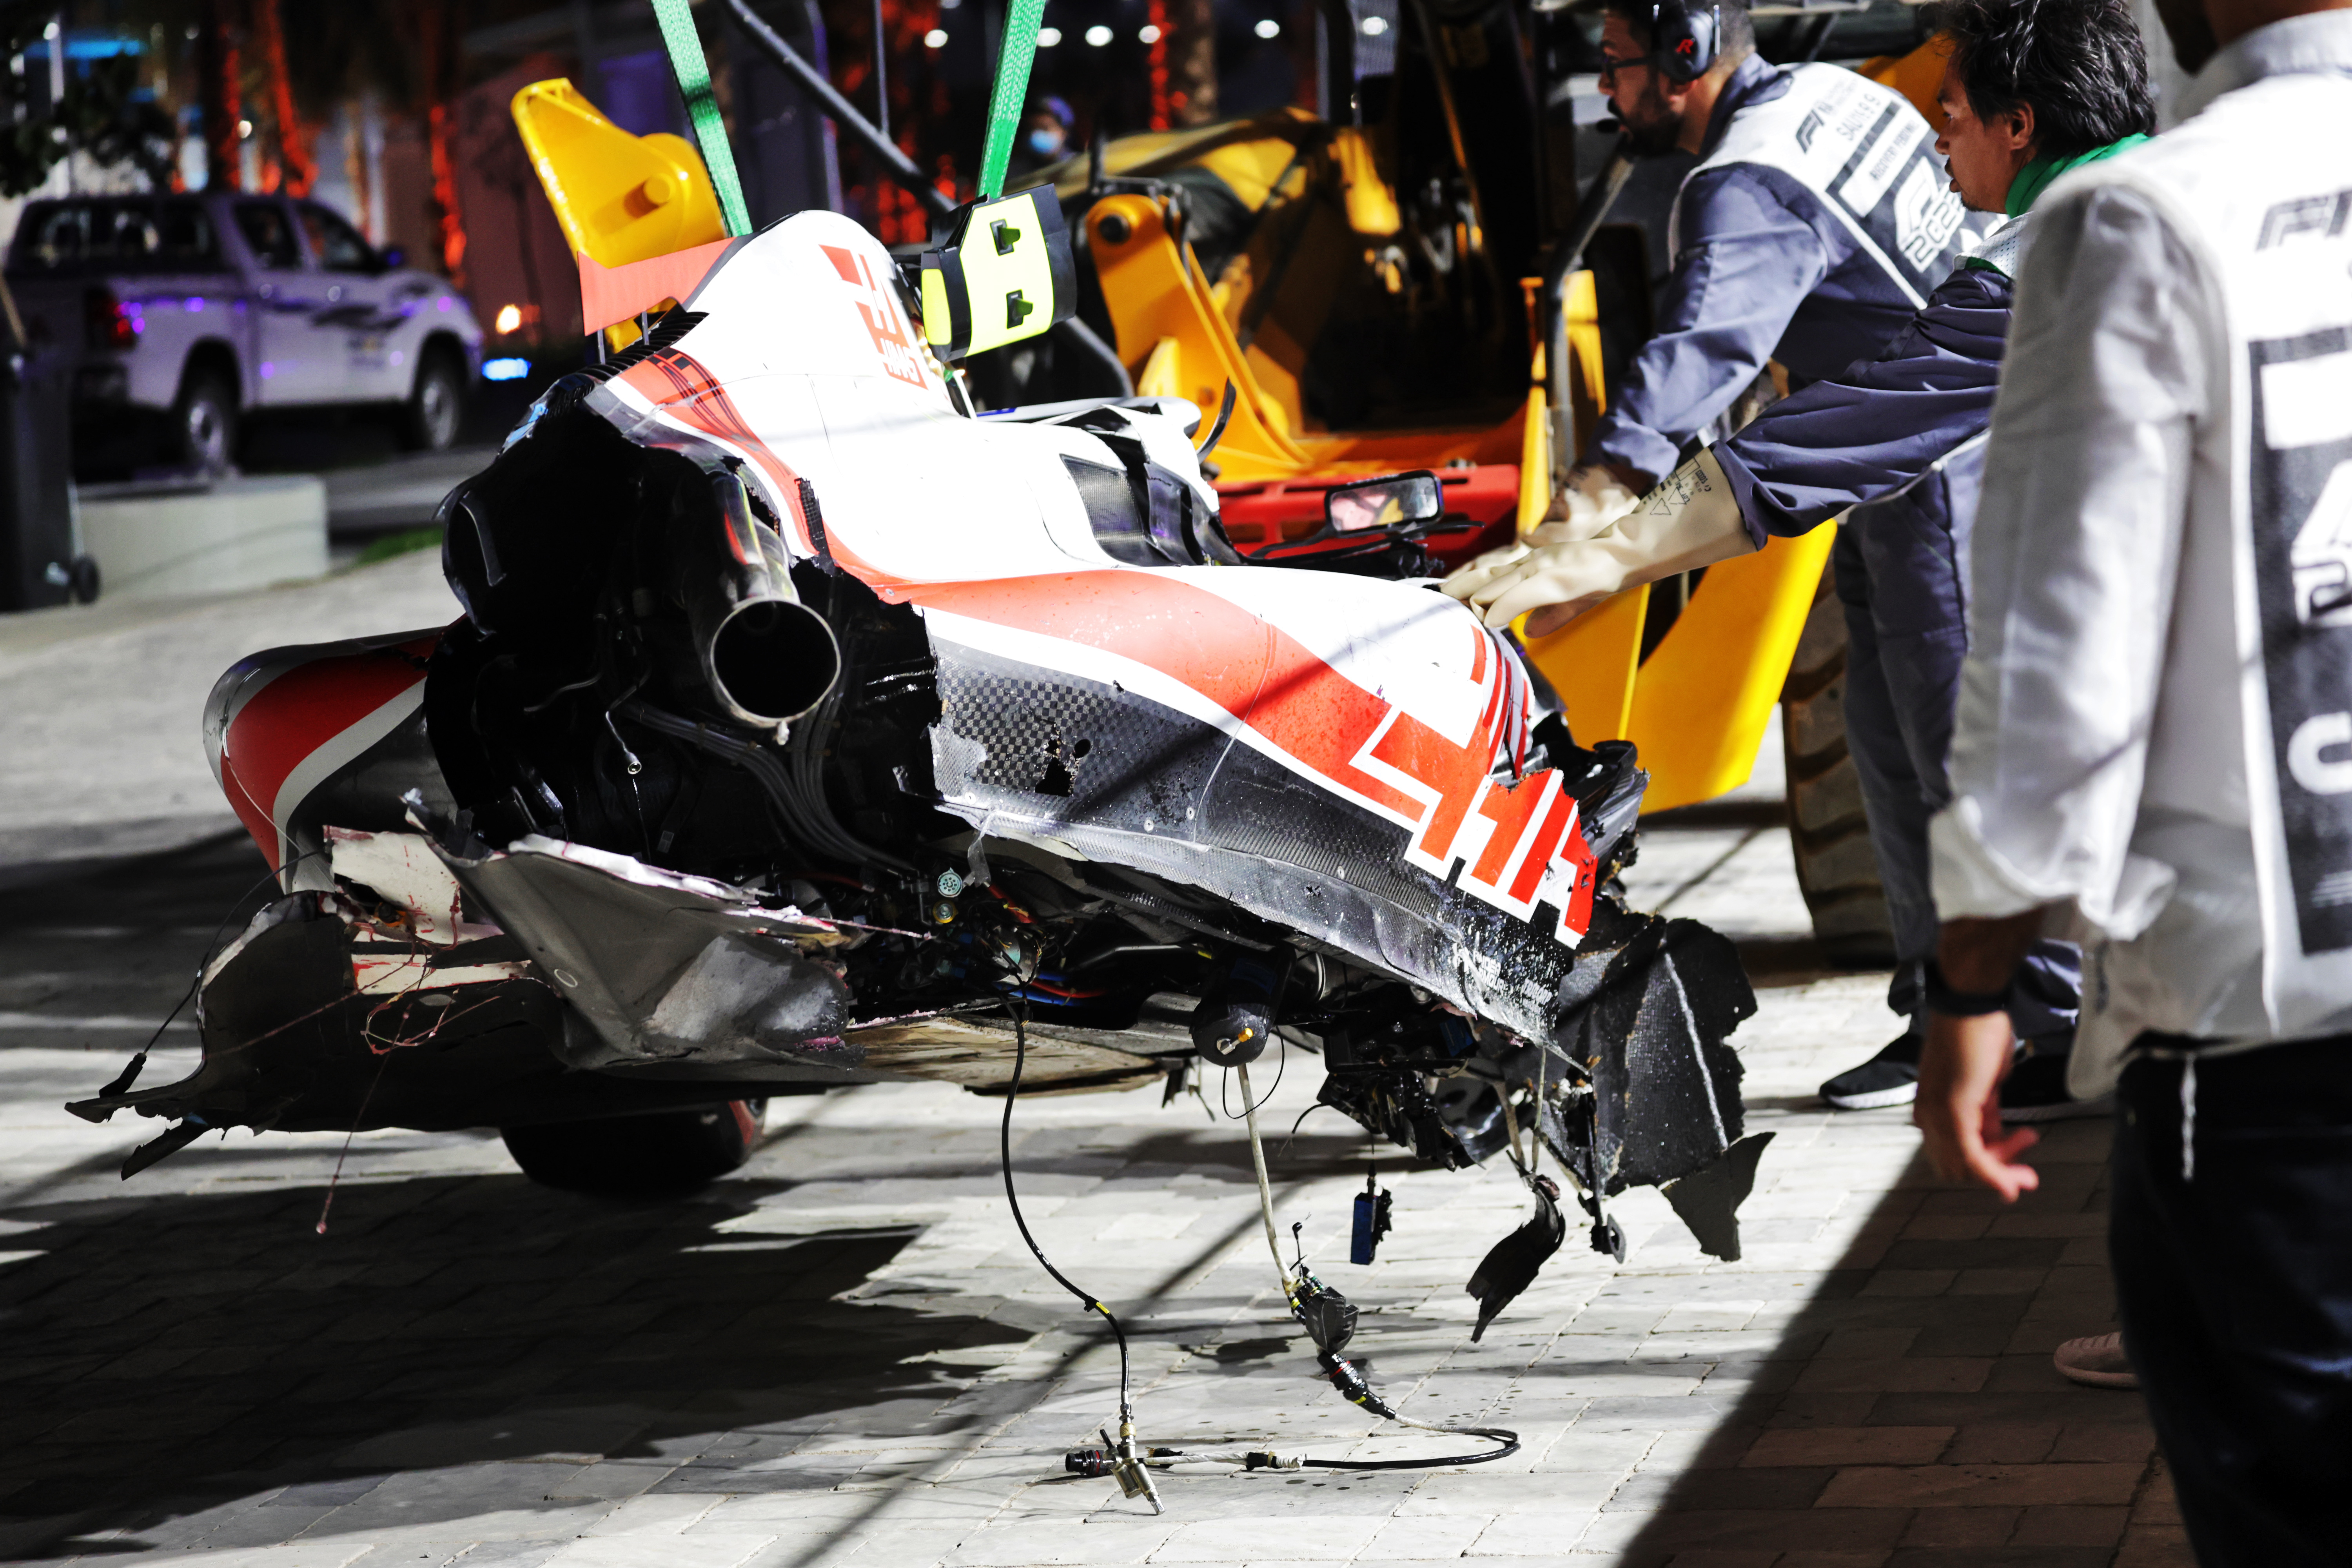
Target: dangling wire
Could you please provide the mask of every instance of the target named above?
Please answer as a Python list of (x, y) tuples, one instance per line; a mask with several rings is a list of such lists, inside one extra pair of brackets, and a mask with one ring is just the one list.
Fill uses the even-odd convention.
[(1282, 1255), (1275, 1218), (1270, 1183), (1255, 1118), (1258, 1104), (1252, 1100), (1246, 1062), (1239, 1064), (1234, 1069), (1239, 1079), (1244, 1100), (1244, 1116), (1265, 1237), (1279, 1277), (1284, 1280), (1286, 1299), (1295, 1298), (1295, 1292), (1290, 1287), (1291, 1272)]
[[(1276, 1078), (1267, 1095), (1255, 1106), (1244, 1106), (1252, 1113), (1272, 1099), (1278, 1089), (1286, 1068), (1287, 1039), (1277, 1030), (1274, 1035), (1280, 1047)], [(1230, 1079), (1220, 1079), (1220, 1106), (1228, 1121), (1244, 1119), (1230, 1109), (1229, 1095)], [(1248, 1091), (1245, 1086), (1244, 1091), (1246, 1103)]]
[(1157, 1491), (1135, 1450), (1135, 1433), (1130, 1392), (1130, 1364), (1129, 1345), (1118, 1320), (1105, 1304), (1073, 1282), (1051, 1262), (1027, 1226), (1013, 1183), (1010, 1146), (1010, 1131), (1013, 1111), (1025, 1068), (1025, 989), (1039, 966), (1034, 963), (1029, 976), (1020, 976), (1017, 965), (1011, 966), (1016, 984), (1009, 989), (1008, 1006), (1013, 1019), (1016, 1052), (1013, 1075), (1007, 1089), (1000, 1126), (1001, 1166), (1005, 1192), (1019, 1234), (1045, 1271), (1088, 1310), (1100, 1313), (1116, 1339), (1119, 1359), (1118, 1475), (1128, 1496), (1143, 1495), (1156, 1515), (1164, 1511)]
[(1105, 1450), (1072, 1450), (1065, 1462), (1075, 1474), (1116, 1474), (1128, 1496), (1145, 1495), (1155, 1513), (1162, 1510), (1148, 1468), (1188, 1462), (1226, 1462), (1252, 1469), (1415, 1470), (1487, 1462), (1508, 1457), (1519, 1448), (1517, 1433), (1504, 1429), (1436, 1425), (1402, 1415), (1380, 1397), (1357, 1366), (1336, 1350), (1352, 1330), (1356, 1310), (1308, 1273), (1302, 1252), (1295, 1267), (1284, 1258), (1256, 1113), (1275, 1091), (1261, 1099), (1253, 1095), (1246, 1063), (1235, 1064), (1265, 1240), (1290, 1309), (1316, 1338), (1324, 1372), (1343, 1396), (1372, 1415), (1419, 1430), (1489, 1439), (1498, 1446), (1486, 1453), (1393, 1460), (1333, 1460), (1280, 1456), (1265, 1449), (1136, 1447), (1130, 1399), (1128, 1347), (1121, 1325), (1106, 1306), (1061, 1274), (1046, 1257), (1026, 1226), (1012, 1179), (1010, 1119), (1025, 1065), (1025, 981), (1016, 963), (1007, 966), (1014, 983), (1008, 989), (1008, 1006), (1014, 1023), (1015, 1062), (1000, 1125), (1000, 1154), (1007, 1199), (1021, 1236), (1046, 1273), (1086, 1307), (1105, 1316), (1117, 1338), (1120, 1354), (1119, 1439)]
[[(1328, 1348), (1319, 1357), (1328, 1375), (1345, 1398), (1370, 1412), (1404, 1426), (1448, 1435), (1484, 1437), (1499, 1445), (1493, 1451), (1474, 1455), (1393, 1460), (1328, 1460), (1307, 1458), (1284, 1459), (1266, 1452), (1243, 1453), (1236, 1461), (1253, 1468), (1312, 1468), (1356, 1470), (1407, 1470), (1488, 1462), (1507, 1457), (1518, 1449), (1517, 1435), (1510, 1430), (1430, 1424), (1400, 1414), (1381, 1398), (1353, 1363)], [(1307, 1321), (1301, 1308), (1309, 1298), (1332, 1296), (1300, 1266), (1296, 1271), (1283, 1259), (1275, 1219), (1272, 1192), (1255, 1113), (1261, 1101), (1252, 1100), (1246, 1063), (1234, 1066), (1244, 1100), (1247, 1130), (1266, 1240), (1293, 1314)], [(1153, 1450), (1170, 1460), (1231, 1458), (1230, 1454)], [(1353, 1308), (1346, 1310), (1352, 1324)]]
[[(100, 1089), (96, 1099), (103, 1100), (128, 1092), (146, 1065), (149, 1054), (187, 1005), (197, 996), (205, 973), (214, 959), (215, 947), (243, 902), (268, 882), (284, 876), (307, 859), (327, 853), (323, 848), (298, 855), (283, 867), (268, 871), (239, 893), (229, 906), (229, 913), (215, 927), (186, 990), (116, 1079)], [(111, 1114), (110, 1110), (93, 1119), (101, 1121)]]

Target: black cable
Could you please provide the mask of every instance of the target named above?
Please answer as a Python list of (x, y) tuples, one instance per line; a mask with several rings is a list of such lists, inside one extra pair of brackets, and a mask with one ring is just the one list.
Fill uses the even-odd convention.
[[(1007, 990), (1007, 1006), (1013, 1018), (1016, 1055), (1000, 1123), (1000, 1156), (1004, 1189), (1019, 1234), (1045, 1271), (1087, 1310), (1100, 1312), (1109, 1324), (1118, 1347), (1120, 1364), (1119, 1406), (1123, 1434), (1131, 1428), (1129, 1353), (1122, 1326), (1107, 1307), (1062, 1274), (1045, 1255), (1026, 1225), (1013, 1180), (1010, 1143), (1011, 1117), (1025, 1067), (1025, 986), (1042, 966), (1042, 953), (1025, 980), (1015, 964), (1006, 965), (1014, 984)], [(1373, 1415), (1414, 1429), (1486, 1438), (1500, 1445), (1490, 1453), (1397, 1460), (1328, 1460), (1301, 1458), (1286, 1467), (1359, 1471), (1413, 1470), (1491, 1462), (1515, 1454), (1520, 1447), (1517, 1433), (1507, 1429), (1437, 1426), (1401, 1415), (1378, 1396), (1354, 1364), (1335, 1352), (1324, 1353), (1325, 1372), (1343, 1396)], [(1276, 1081), (1262, 1100), (1244, 1103), (1250, 1115), (1275, 1097), (1286, 1060), (1287, 1040), (1276, 1033), (1283, 1045)], [(1276, 1461), (1270, 1453), (1256, 1453), (1244, 1459), (1245, 1468), (1256, 1468)], [(1153, 1458), (1185, 1458), (1181, 1449), (1154, 1449)]]
[(1237, 1121), (1244, 1120), (1245, 1115), (1264, 1108), (1277, 1092), (1286, 1068), (1287, 1040), (1276, 1031), (1276, 1036), (1281, 1047), (1277, 1062), (1277, 1076), (1266, 1095), (1253, 1104), (1247, 1105), (1244, 1113), (1237, 1114), (1227, 1108), (1232, 1074), (1229, 1068), (1224, 1078), (1221, 1079), (1221, 1109), (1229, 1120)]
[[(1441, 1425), (1402, 1415), (1374, 1390), (1361, 1370), (1340, 1352), (1354, 1329), (1358, 1310), (1308, 1273), (1302, 1261), (1285, 1265), (1276, 1240), (1271, 1188), (1255, 1112), (1274, 1095), (1251, 1102), (1246, 1062), (1237, 1065), (1247, 1107), (1247, 1134), (1262, 1215), (1290, 1310), (1317, 1343), (1321, 1371), (1342, 1397), (1371, 1415), (1406, 1427), (1447, 1435), (1483, 1436), (1499, 1445), (1493, 1452), (1480, 1455), (1385, 1461), (1315, 1460), (1302, 1456), (1286, 1468), (1398, 1470), (1489, 1462), (1517, 1451), (1517, 1435), (1510, 1430)], [(1260, 1455), (1244, 1460), (1250, 1468), (1280, 1462), (1273, 1455)], [(1343, 1315), (1335, 1321), (1330, 1310), (1336, 1303)]]
[(1394, 1470), (1421, 1469), (1496, 1461), (1517, 1452), (1520, 1446), (1515, 1434), (1502, 1429), (1452, 1427), (1444, 1429), (1456, 1434), (1490, 1437), (1503, 1445), (1494, 1451), (1476, 1455), (1382, 1461), (1344, 1461), (1301, 1458), (1299, 1467), (1342, 1470)]
[(1013, 1017), (1016, 1049), (1014, 1069), (1007, 1090), (1000, 1127), (1000, 1150), (1003, 1178), (1008, 1203), (1021, 1237), (1045, 1272), (1089, 1310), (1099, 1312), (1107, 1321), (1117, 1342), (1120, 1363), (1119, 1405), (1122, 1425), (1131, 1422), (1129, 1350), (1121, 1325), (1108, 1307), (1064, 1276), (1047, 1258), (1027, 1226), (1013, 1184), (1010, 1148), (1010, 1131), (1013, 1110), (1025, 1067), (1025, 984), (1014, 967), (1015, 986), (1008, 994), (1008, 1007)]

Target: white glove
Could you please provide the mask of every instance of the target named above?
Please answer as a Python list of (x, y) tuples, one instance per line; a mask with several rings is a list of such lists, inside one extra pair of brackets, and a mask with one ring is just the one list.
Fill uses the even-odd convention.
[(1675, 470), (1626, 512), (1590, 537), (1539, 543), (1461, 595), (1480, 611), (1486, 626), (1499, 630), (1528, 613), (1557, 605), (1573, 615), (1623, 589), (1706, 565), (1754, 550), (1743, 515), (1712, 452), (1706, 450)]
[(1575, 469), (1539, 524), (1513, 542), (1490, 550), (1449, 575), (1440, 584), (1441, 591), (1456, 599), (1468, 600), (1476, 590), (1528, 556), (1533, 549), (1586, 540), (1596, 535), (1636, 504), (1637, 498), (1604, 469), (1595, 466)]
[(1574, 469), (1535, 532), (1560, 531), (1547, 543), (1592, 538), (1632, 509), (1639, 499), (1602, 467), (1588, 466)]

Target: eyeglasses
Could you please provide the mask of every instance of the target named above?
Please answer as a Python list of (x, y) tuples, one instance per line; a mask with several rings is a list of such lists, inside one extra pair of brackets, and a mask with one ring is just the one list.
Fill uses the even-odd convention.
[(1615, 57), (1609, 54), (1604, 50), (1601, 55), (1601, 62), (1599, 77), (1601, 81), (1606, 82), (1622, 69), (1648, 66), (1650, 61), (1647, 56)]

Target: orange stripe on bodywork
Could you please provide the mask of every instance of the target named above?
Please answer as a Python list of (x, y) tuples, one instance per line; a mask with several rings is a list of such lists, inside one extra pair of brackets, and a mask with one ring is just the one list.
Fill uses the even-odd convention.
[(667, 300), (688, 300), (738, 241), (730, 238), (609, 268), (598, 263), (583, 250), (576, 253), (582, 297), (584, 332), (592, 332), (631, 319)]

